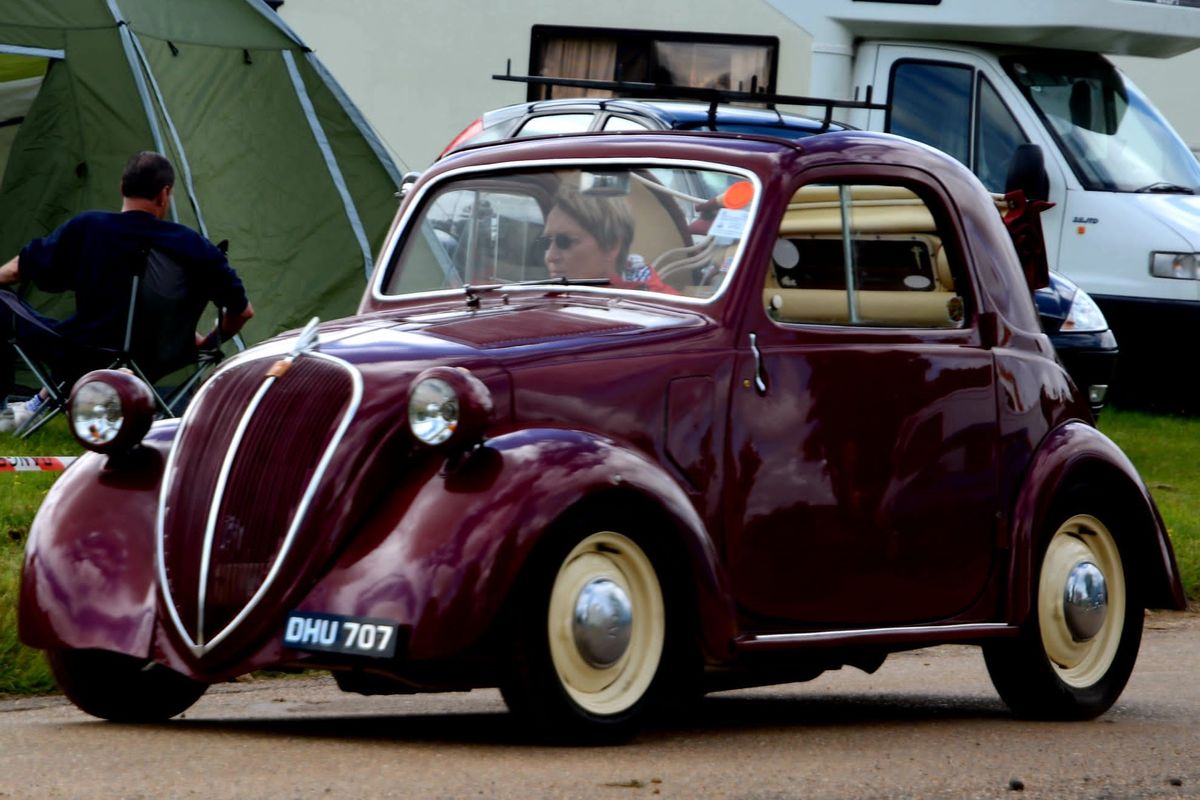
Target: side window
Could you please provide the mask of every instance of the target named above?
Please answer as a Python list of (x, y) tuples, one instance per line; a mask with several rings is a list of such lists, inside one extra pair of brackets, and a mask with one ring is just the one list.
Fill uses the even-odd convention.
[(955, 279), (962, 271), (955, 261), (956, 248), (945, 246), (950, 234), (938, 225), (938, 217), (921, 197), (905, 186), (868, 184), (822, 184), (802, 187), (792, 198), (783, 218), (762, 293), (767, 315), (777, 322), (916, 328), (961, 328), (965, 317), (965, 280)]
[(602, 130), (607, 131), (641, 131), (650, 129), (650, 126), (642, 122), (632, 118), (617, 116), (609, 116), (603, 123)]
[(922, 62), (900, 61), (893, 68), (890, 96), (889, 132), (923, 142), (949, 154), (964, 164), (970, 164), (970, 137), (973, 70), (965, 66)]
[(594, 117), (591, 113), (581, 113), (579, 114), (551, 114), (532, 117), (524, 123), (514, 136), (521, 137), (588, 131)]
[(976, 128), (975, 157), (974, 171), (989, 191), (1003, 193), (1005, 188), (1008, 170), (1017, 147), (1029, 141), (990, 82), (981, 78), (978, 91), (978, 122)]

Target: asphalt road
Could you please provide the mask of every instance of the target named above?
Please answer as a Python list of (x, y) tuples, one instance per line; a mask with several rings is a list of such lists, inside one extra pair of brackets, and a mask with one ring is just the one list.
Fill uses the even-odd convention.
[(694, 718), (646, 731), (628, 745), (604, 748), (558, 747), (520, 739), (496, 692), (375, 698), (344, 694), (327, 677), (246, 681), (215, 687), (181, 718), (156, 726), (125, 726), (93, 721), (58, 696), (0, 700), (0, 798), (542, 798), (993, 798), (1200, 798), (1200, 614), (1161, 614), (1151, 616), (1135, 676), (1116, 707), (1097, 721), (1082, 723), (1026, 723), (1009, 717), (990, 686), (979, 652), (972, 648), (941, 647), (893, 656), (874, 676), (847, 668), (808, 683), (711, 695), (698, 705)]

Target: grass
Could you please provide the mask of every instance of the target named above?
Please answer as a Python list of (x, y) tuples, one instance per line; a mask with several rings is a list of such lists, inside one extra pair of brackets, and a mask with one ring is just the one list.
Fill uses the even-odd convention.
[[(1099, 427), (1129, 455), (1152, 491), (1170, 531), (1188, 598), (1200, 601), (1200, 472), (1193, 466), (1200, 462), (1200, 418), (1184, 418), (1149, 414), (1109, 408), (1103, 414)], [(54, 684), (40, 654), (18, 643), (16, 629), (16, 610), (19, 575), (24, 545), (33, 516), (58, 473), (0, 473), (0, 694), (33, 693), (51, 690)], [(51, 455), (74, 455), (82, 452), (69, 433), (64, 421), (59, 419), (25, 442), (0, 435), (0, 456)]]
[[(59, 473), (39, 472), (0, 473), (0, 694), (33, 693), (50, 691), (55, 685), (40, 653), (23, 646), (17, 641), (16, 614), (19, 578), (25, 542), (34, 514)], [(6, 434), (0, 436), (0, 456), (52, 455), (57, 456), (77, 455), (82, 451), (69, 432), (64, 420), (60, 417), (23, 442)]]
[(1200, 473), (1195, 469), (1200, 460), (1200, 418), (1171, 416), (1121, 410), (1109, 408), (1102, 413), (1099, 428), (1123, 449), (1138, 469), (1156, 501), (1170, 534), (1187, 596), (1194, 602), (1200, 599)]

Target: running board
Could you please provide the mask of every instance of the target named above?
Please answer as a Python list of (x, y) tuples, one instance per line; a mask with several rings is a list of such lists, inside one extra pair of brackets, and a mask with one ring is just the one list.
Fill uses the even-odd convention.
[(1005, 623), (979, 623), (944, 625), (819, 631), (798, 633), (747, 634), (735, 638), (734, 645), (736, 650), (746, 652), (775, 651), (797, 649), (803, 647), (827, 647), (869, 645), (901, 645), (926, 643), (931, 645), (977, 641), (983, 639), (1012, 637), (1019, 634), (1021, 628)]

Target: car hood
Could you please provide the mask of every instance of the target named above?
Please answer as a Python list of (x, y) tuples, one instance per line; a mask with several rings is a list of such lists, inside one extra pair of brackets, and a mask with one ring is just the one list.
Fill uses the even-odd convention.
[[(367, 370), (371, 364), (384, 363), (394, 366), (406, 362), (431, 366), (431, 362), (466, 367), (460, 361), (498, 363), (539, 353), (610, 346), (617, 340), (707, 326), (711, 320), (702, 314), (684, 309), (609, 298), (546, 299), (516, 303), (505, 302), (479, 309), (463, 309), (461, 303), (423, 306), (412, 309), (376, 313), (323, 324), (317, 330), (319, 350)], [(298, 334), (293, 331), (268, 341), (236, 357), (238, 362), (250, 359), (284, 357), (294, 346)]]
[(243, 352), (215, 373), (194, 399), (175, 437), (162, 490), (158, 527), (165, 597), (179, 637), (204, 669), (232, 660), (272, 621), (268, 609), (290, 606), (316, 580), (345, 539), (384, 492), (419, 483), (423, 474), (437, 472), (440, 456), (415, 444), (407, 424), (408, 391), (416, 375), (433, 366), (465, 367), (488, 386), (494, 400), (494, 427), (502, 430), (511, 416), (511, 377), (505, 362), (565, 351), (612, 346), (614, 340), (704, 325), (696, 314), (628, 302), (533, 302), (479, 310), (433, 307), (373, 315), (329, 323), (302, 334), (288, 333)]

